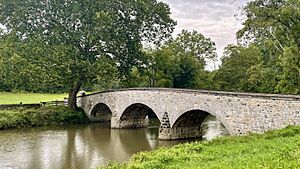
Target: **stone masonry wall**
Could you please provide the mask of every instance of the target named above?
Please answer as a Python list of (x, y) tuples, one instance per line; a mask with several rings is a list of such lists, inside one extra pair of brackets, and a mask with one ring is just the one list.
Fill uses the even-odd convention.
[[(120, 118), (127, 107), (135, 103), (141, 103), (147, 106), (153, 110), (161, 122), (161, 131), (159, 134), (161, 139), (175, 138), (179, 135), (184, 136), (198, 135), (199, 133), (187, 131), (195, 134), (182, 133), (185, 129), (171, 130), (176, 120), (182, 116), (186, 112), (193, 110), (200, 110), (208, 113), (216, 117), (225, 127), (231, 135), (240, 135), (247, 134), (251, 132), (260, 133), (270, 130), (282, 128), (291, 125), (300, 125), (300, 96), (270, 95), (259, 94), (239, 93), (218, 92), (210, 91), (181, 90), (171, 89), (126, 89), (122, 90), (112, 91), (89, 95), (80, 98), (78, 104), (82, 106), (86, 113), (89, 115), (93, 107), (99, 103), (104, 103), (109, 107), (112, 113), (112, 117), (111, 124), (113, 128), (120, 128), (122, 123)], [(167, 113), (169, 120), (169, 128), (164, 114)]]

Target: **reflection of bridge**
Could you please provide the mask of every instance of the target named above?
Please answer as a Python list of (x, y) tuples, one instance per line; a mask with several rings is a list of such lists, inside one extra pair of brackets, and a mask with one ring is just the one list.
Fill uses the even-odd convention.
[(289, 125), (300, 125), (300, 96), (260, 94), (240, 93), (206, 91), (175, 89), (146, 88), (148, 89), (126, 89), (109, 91), (91, 94), (78, 98), (78, 105), (82, 107), (92, 121), (111, 121), (111, 128), (130, 128), (145, 127), (147, 123), (145, 119), (148, 114), (155, 114), (161, 123), (159, 134), (159, 139), (176, 139), (198, 137), (202, 136), (200, 126), (204, 119), (210, 114), (214, 116), (223, 124), (230, 134), (234, 135), (245, 134), (252, 132), (260, 133), (269, 130), (282, 128)]

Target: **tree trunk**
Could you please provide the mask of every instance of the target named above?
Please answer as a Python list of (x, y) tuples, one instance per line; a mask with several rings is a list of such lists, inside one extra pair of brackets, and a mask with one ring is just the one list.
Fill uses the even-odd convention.
[(75, 84), (69, 92), (68, 103), (68, 107), (72, 109), (73, 110), (77, 110), (78, 108), (76, 102), (77, 104), (77, 96), (76, 98), (78, 91), (79, 93), (80, 88), (82, 83), (80, 82), (76, 82)]

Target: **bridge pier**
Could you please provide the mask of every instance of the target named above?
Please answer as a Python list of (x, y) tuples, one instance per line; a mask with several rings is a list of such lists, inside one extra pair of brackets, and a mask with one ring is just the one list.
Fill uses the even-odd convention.
[(119, 118), (115, 115), (117, 114), (114, 114), (111, 119), (111, 128), (116, 129), (120, 128), (119, 122)]

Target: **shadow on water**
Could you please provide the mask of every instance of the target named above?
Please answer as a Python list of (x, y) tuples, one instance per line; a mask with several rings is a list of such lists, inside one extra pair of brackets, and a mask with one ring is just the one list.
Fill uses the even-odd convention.
[[(33, 169), (37, 169), (41, 168), (46, 169), (50, 169), (54, 168), (61, 169), (66, 169), (70, 168), (74, 169), (85, 168), (94, 168), (100, 165), (104, 165), (108, 163), (108, 161), (115, 161), (122, 162), (127, 160), (135, 153), (142, 151), (155, 149), (160, 146), (169, 146), (186, 142), (195, 141), (195, 139), (191, 140), (162, 141), (158, 139), (158, 123), (150, 119), (149, 123), (152, 126), (147, 129), (111, 129), (100, 124), (79, 125), (29, 129), (0, 131), (0, 169)], [(216, 133), (223, 134), (224, 130), (218, 131), (222, 126), (215, 122), (214, 119), (210, 119), (203, 123), (203, 133), (206, 133), (207, 138), (212, 138)]]

